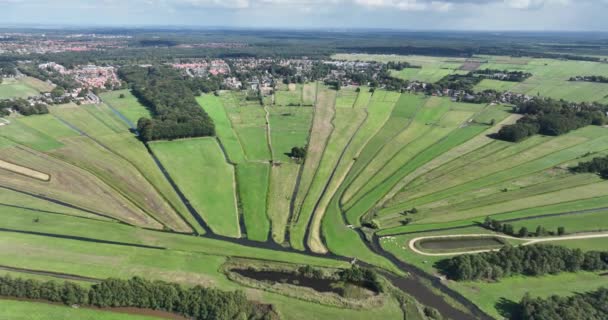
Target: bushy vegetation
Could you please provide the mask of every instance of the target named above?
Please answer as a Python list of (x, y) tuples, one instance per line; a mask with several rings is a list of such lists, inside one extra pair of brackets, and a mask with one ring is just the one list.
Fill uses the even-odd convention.
[(528, 295), (524, 296), (519, 305), (517, 312), (510, 318), (514, 320), (573, 320), (577, 319), (598, 320), (606, 319), (608, 315), (608, 288), (600, 288), (597, 290), (566, 297), (554, 295), (545, 299), (539, 297), (533, 298)]
[(571, 81), (582, 81), (593, 82), (604, 83), (608, 83), (608, 77), (592, 75), (593, 76), (582, 76), (572, 77), (568, 80)]
[(564, 235), (566, 231), (565, 227), (559, 226), (556, 231), (549, 231), (544, 227), (540, 225), (537, 227), (535, 232), (530, 232), (526, 227), (522, 227), (517, 231), (512, 224), (506, 223), (487, 217), (482, 225), (485, 228), (494, 231), (503, 233), (511, 236), (522, 237), (526, 237), (537, 236), (535, 237), (550, 235)]
[(266, 319), (279, 318), (270, 310), (264, 310), (248, 300), (243, 292), (239, 291), (229, 292), (198, 286), (186, 289), (177, 284), (160, 281), (150, 281), (136, 277), (128, 280), (112, 279), (105, 280), (88, 288), (69, 282), (60, 283), (52, 281), (43, 282), (35, 280), (25, 280), (4, 275), (0, 280), (0, 296), (47, 300), (53, 302), (59, 302), (68, 305), (87, 305), (99, 307), (131, 307), (161, 310), (178, 313), (188, 317), (199, 319)]
[(45, 114), (49, 113), (47, 106), (43, 104), (36, 104), (32, 106), (26, 100), (22, 99), (18, 99), (14, 100), (0, 100), (0, 115), (8, 115), (10, 109), (14, 110), (25, 116), (40, 114)]
[(532, 245), (515, 247), (507, 246), (498, 251), (463, 255), (444, 260), (438, 262), (438, 267), (451, 279), (464, 281), (471, 280), (493, 280), (514, 275), (538, 276), (548, 274), (555, 274), (561, 272), (575, 272), (580, 270), (591, 271), (604, 270), (608, 269), (608, 252), (589, 251), (585, 253), (579, 249), (571, 249), (564, 247), (552, 245)]
[(187, 81), (175, 70), (168, 67), (151, 67), (147, 68), (137, 67), (127, 67), (119, 70), (119, 75), (131, 85), (133, 94), (152, 112), (154, 119), (140, 118), (137, 125), (140, 136), (145, 141), (165, 139), (172, 139), (190, 137), (211, 136), (215, 134), (215, 130), (213, 122), (206, 112), (196, 103), (194, 91), (199, 90), (210, 90), (214, 88), (213, 83), (199, 79)]
[(28, 76), (36, 78), (45, 81), (50, 81), (54, 84), (68, 90), (72, 90), (81, 86), (78, 83), (78, 82), (69, 76), (61, 74), (51, 69), (39, 69), (36, 64), (24, 64), (19, 66), (19, 71)]
[(359, 284), (363, 284), (369, 287), (373, 290), (377, 292), (383, 292), (384, 290), (382, 285), (376, 272), (370, 269), (366, 268), (362, 268), (354, 266), (350, 269), (346, 269), (340, 272), (339, 273), (340, 280), (349, 283)]
[(557, 100), (545, 98), (534, 98), (517, 106), (516, 112), (526, 115), (515, 124), (505, 126), (498, 132), (497, 137), (502, 140), (517, 142), (525, 138), (539, 133), (544, 135), (557, 136), (567, 133), (572, 130), (591, 125), (603, 125), (606, 121), (605, 106), (594, 104), (574, 104), (561, 100)]
[(304, 147), (293, 147), (290, 152), (289, 155), (291, 157), (297, 159), (304, 159), (306, 156), (306, 148)]
[(603, 157), (597, 157), (587, 162), (580, 162), (577, 166), (570, 169), (572, 172), (579, 173), (596, 173), (600, 175), (603, 179), (608, 179), (608, 156)]
[(532, 76), (532, 74), (527, 72), (519, 71), (496, 70), (494, 69), (484, 69), (482, 70), (476, 70), (469, 73), (469, 76), (475, 76), (483, 78), (500, 80), (503, 81), (518, 82), (522, 82), (528, 78)]

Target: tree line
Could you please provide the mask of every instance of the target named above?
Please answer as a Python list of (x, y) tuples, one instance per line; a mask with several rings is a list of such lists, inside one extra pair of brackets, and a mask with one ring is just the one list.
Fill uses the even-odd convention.
[(70, 282), (41, 281), (28, 279), (13, 278), (8, 275), (0, 277), (0, 296), (44, 300), (71, 305), (93, 306), (98, 307), (132, 307), (167, 311), (183, 315), (187, 317), (201, 320), (208, 319), (279, 319), (272, 306), (256, 304), (248, 300), (242, 291), (229, 292), (216, 289), (197, 286), (190, 288), (183, 288), (178, 284), (159, 281), (151, 281), (136, 277), (128, 280), (114, 279), (108, 279), (93, 285), (89, 288)]
[(608, 155), (603, 157), (594, 157), (591, 161), (579, 163), (577, 166), (570, 168), (570, 171), (577, 173), (596, 173), (600, 175), (604, 179), (608, 179)]
[(498, 220), (492, 219), (490, 217), (486, 217), (485, 221), (480, 225), (485, 228), (496, 232), (500, 232), (511, 236), (524, 238), (527, 237), (534, 237), (558, 235), (562, 235), (566, 234), (566, 230), (564, 226), (559, 226), (556, 231), (551, 231), (540, 225), (537, 227), (535, 232), (529, 231), (527, 227), (522, 227), (516, 231), (514, 226), (508, 223), (504, 223)]
[(519, 71), (514, 71), (491, 69), (483, 69), (481, 70), (476, 70), (469, 73), (472, 76), (476, 76), (484, 78), (495, 79), (503, 81), (518, 82), (522, 82), (528, 78), (532, 76), (532, 74), (527, 72)]
[(510, 317), (513, 320), (576, 320), (580, 319), (593, 320), (604, 320), (608, 318), (608, 288), (603, 287), (596, 290), (565, 297), (554, 295), (547, 298), (533, 298), (527, 294), (523, 297), (516, 310)]
[(556, 100), (548, 98), (537, 97), (521, 103), (514, 109), (515, 112), (526, 115), (514, 124), (504, 126), (496, 135), (498, 139), (514, 142), (520, 141), (528, 137), (539, 133), (544, 135), (557, 136), (564, 134), (576, 129), (590, 125), (602, 125), (606, 123), (606, 113), (607, 107), (603, 105), (592, 103), (582, 103), (576, 104), (567, 102), (563, 100)]
[(208, 115), (198, 104), (195, 98), (195, 91), (206, 92), (216, 88), (214, 80), (208, 81), (201, 79), (187, 80), (176, 70), (168, 66), (146, 67), (133, 66), (119, 69), (119, 76), (129, 84), (133, 93), (145, 107), (151, 111), (153, 119), (139, 118), (137, 128), (141, 138), (145, 141), (191, 137), (210, 136), (215, 135), (215, 129), (213, 121)]
[(572, 77), (568, 80), (571, 81), (580, 81), (593, 82), (604, 83), (608, 83), (608, 77), (592, 75), (593, 76), (580, 76)]
[(16, 99), (14, 100), (0, 100), (0, 115), (5, 116), (9, 114), (9, 110), (14, 110), (25, 116), (41, 114), (46, 114), (50, 112), (45, 104), (38, 103), (31, 105), (27, 100), (23, 99)]
[(438, 269), (451, 279), (464, 281), (471, 280), (494, 280), (514, 275), (538, 276), (548, 274), (556, 274), (562, 272), (595, 271), (608, 269), (608, 251), (585, 251), (552, 245), (530, 245), (517, 247), (507, 246), (497, 251), (461, 255), (439, 261), (437, 265)]

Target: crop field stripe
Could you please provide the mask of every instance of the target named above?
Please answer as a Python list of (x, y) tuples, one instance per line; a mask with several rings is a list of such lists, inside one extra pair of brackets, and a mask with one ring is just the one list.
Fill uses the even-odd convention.
[[(291, 238), (292, 246), (298, 248), (305, 246), (312, 216), (316, 210), (323, 195), (334, 176), (338, 165), (355, 135), (363, 123), (366, 115), (362, 110), (357, 110), (337, 109), (333, 122), (333, 130), (329, 138), (313, 181), (302, 205), (300, 214), (295, 225), (291, 227)], [(297, 245), (294, 241), (298, 241)]]
[[(104, 145), (110, 146), (110, 151), (116, 155), (122, 158), (133, 166), (148, 182), (156, 191), (158, 195), (164, 199), (177, 216), (176, 218), (185, 224), (190, 231), (196, 231), (204, 233), (194, 218), (190, 214), (178, 195), (155, 162), (147, 147), (129, 133), (124, 137), (117, 135), (120, 145), (114, 140), (110, 142), (107, 140), (108, 136), (100, 137), (103, 141)], [(127, 150), (121, 149), (121, 146)], [(131, 152), (137, 151), (137, 154)], [(127, 143), (123, 142), (130, 141)], [(140, 150), (135, 150), (141, 148)]]
[[(343, 129), (336, 126), (336, 119), (338, 115), (338, 111), (336, 104), (337, 94), (332, 91), (328, 91), (328, 101), (324, 101), (327, 105), (331, 118), (328, 124), (325, 119), (322, 119), (323, 123), (319, 126), (323, 129), (319, 132), (322, 145), (318, 145), (319, 149), (316, 154), (319, 158), (315, 160), (314, 167), (314, 171), (310, 175), (310, 180), (307, 184), (306, 190), (303, 194), (296, 213), (292, 218), (291, 224), (289, 229), (290, 235), (290, 243), (293, 248), (300, 250), (306, 250), (305, 243), (307, 239), (304, 239), (306, 231), (312, 212), (312, 207), (314, 204), (315, 198), (327, 179), (326, 172), (331, 166), (331, 160), (327, 160), (328, 154), (328, 150), (331, 146), (333, 152), (332, 138), (343, 136), (336, 131)], [(307, 152), (304, 166), (305, 166), (309, 156), (312, 152)], [(312, 146), (314, 141), (310, 142), (309, 150), (315, 150)], [(311, 138), (316, 133), (312, 132)], [(341, 147), (335, 146), (339, 149)], [(325, 136), (321, 135), (328, 134)]]
[(319, 94), (315, 109), (308, 148), (297, 187), (297, 193), (290, 211), (292, 212), (291, 217), (291, 222), (294, 223), (298, 221), (301, 207), (305, 197), (308, 192), (316, 174), (331, 133), (334, 129), (332, 123), (335, 116), (335, 107), (336, 95), (335, 91), (325, 88), (323, 88)]
[[(71, 184), (85, 183), (79, 186), (83, 188), (89, 187), (93, 183), (98, 192), (102, 192), (102, 196), (110, 196), (104, 201), (111, 201), (116, 202), (110, 215), (114, 218), (130, 224), (153, 228), (160, 228), (162, 225), (152, 218), (99, 177), (71, 163), (67, 162), (45, 153), (40, 153), (22, 146), (17, 145), (11, 152), (9, 160), (19, 162), (29, 158), (29, 163), (32, 167), (43, 166), (57, 178), (47, 182), (40, 185), (36, 183), (30, 184), (31, 180), (21, 181), (7, 177), (5, 186), (10, 185), (12, 189), (24, 193), (23, 188), (27, 187), (28, 191), (33, 191), (40, 194), (43, 199), (52, 199), (59, 201), (63, 204), (75, 204), (78, 198), (80, 190), (71, 190)], [(79, 196), (87, 197), (86, 201), (77, 201), (77, 209), (82, 210), (86, 210), (81, 207), (92, 208), (87, 211), (95, 214), (99, 205), (95, 200), (99, 201), (103, 198), (96, 199), (97, 195), (85, 194)], [(58, 176), (65, 170), (69, 173), (70, 179), (75, 179), (74, 174), (78, 174), (79, 181), (66, 179), (65, 186), (56, 181)], [(26, 192), (25, 193), (32, 195), (32, 193)], [(92, 195), (94, 199), (89, 199)], [(117, 210), (119, 206), (121, 210)]]
[[(168, 199), (156, 184), (150, 179), (149, 174), (145, 173), (138, 165), (122, 153), (115, 150), (112, 143), (108, 144), (102, 143), (99, 139), (107, 140), (108, 135), (104, 135), (100, 137), (96, 138), (86, 133), (85, 136), (102, 149), (109, 152), (110, 156), (116, 157), (116, 159), (124, 161), (129, 165), (147, 182), (147, 185), (158, 199), (144, 199), (140, 201), (133, 199), (128, 194), (123, 194), (133, 203), (157, 221), (170, 229), (181, 232), (188, 231), (192, 231), (192, 226), (191, 222), (184, 218), (185, 209), (181, 208), (181, 212), (176, 208), (181, 204), (176, 198), (169, 202)], [(151, 207), (143, 206), (142, 203), (147, 203), (153, 200), (155, 201), (155, 208)], [(75, 129), (82, 132), (81, 129), (66, 121), (66, 123)], [(165, 185), (165, 190), (169, 192), (174, 192)], [(159, 170), (154, 165), (152, 170)], [(62, 155), (60, 159), (66, 161)], [(146, 152), (145, 156), (148, 157), (150, 155)], [(162, 179), (160, 181), (167, 182)], [(163, 212), (159, 209), (163, 208)], [(113, 184), (108, 185), (113, 186)]]
[(344, 150), (332, 174), (332, 178), (329, 180), (323, 193), (319, 199), (313, 212), (313, 216), (307, 230), (308, 236), (306, 240), (310, 249), (314, 252), (323, 253), (327, 251), (322, 239), (321, 228), (322, 221), (330, 201), (334, 197), (354, 164), (354, 160), (362, 151), (365, 146), (383, 126), (389, 118), (395, 104), (390, 104), (385, 109), (379, 109), (387, 104), (382, 103), (375, 104), (371, 100), (366, 109), (366, 116)]
[(448, 151), (438, 157), (418, 168), (399, 182), (384, 198), (380, 205), (382, 207), (388, 207), (395, 196), (405, 188), (410, 182), (414, 181), (419, 177), (434, 170), (472, 153), (495, 141), (488, 136), (498, 131), (503, 125), (512, 123), (520, 117), (510, 116), (503, 119), (499, 119), (500, 122), (496, 125), (488, 129), (484, 132), (459, 146)]
[[(587, 199), (577, 200), (543, 206), (539, 206), (527, 209), (513, 211), (492, 215), (494, 219), (505, 222), (515, 221), (555, 216), (576, 214), (596, 210), (603, 210), (608, 204), (608, 196), (601, 196)], [(460, 220), (456, 220), (449, 222), (416, 224), (389, 228), (382, 230), (377, 233), (380, 236), (384, 236), (404, 234), (428, 232), (443, 230), (448, 230), (472, 226), (484, 222), (479, 217)]]
[[(459, 168), (459, 170), (454, 169), (447, 173), (442, 175), (443, 179), (439, 187), (446, 189), (450, 186), (449, 182), (451, 182), (453, 187), (457, 180), (453, 178), (447, 183), (443, 181), (451, 177), (450, 173), (459, 174), (462, 176), (461, 172), (465, 172), (466, 168), (472, 166), (478, 168), (482, 168), (489, 165), (498, 166), (506, 165), (510, 168), (519, 165), (511, 161), (506, 160), (515, 157), (521, 157), (529, 152), (535, 151), (536, 149), (543, 150), (538, 146), (543, 144), (551, 145), (551, 143), (555, 144), (552, 138), (537, 137), (533, 138), (517, 144), (510, 144), (511, 148), (501, 149), (503, 150), (485, 158), (480, 158), (478, 161), (472, 162), (463, 167)], [(418, 190), (419, 195), (415, 194), (408, 197), (410, 200), (428, 195)], [(433, 181), (435, 182), (426, 184), (421, 188), (432, 188), (436, 186), (439, 181)], [(496, 173), (501, 171), (501, 167), (497, 167), (492, 173)], [(441, 191), (442, 189), (437, 190), (431, 189), (431, 194)], [(540, 155), (536, 159), (540, 159), (544, 156)], [(481, 172), (471, 171), (481, 175)], [(544, 152), (551, 152), (552, 148)], [(524, 162), (520, 162), (519, 164), (526, 163)], [(467, 183), (466, 179), (463, 183)], [(407, 191), (407, 187), (404, 191)]]
[[(344, 182), (344, 190), (340, 196), (340, 202), (342, 206), (347, 200), (346, 193), (353, 183), (365, 169), (368, 164), (380, 153), (387, 142), (392, 140), (402, 132), (408, 129), (412, 122), (416, 114), (424, 104), (424, 100), (419, 96), (405, 94), (401, 94), (399, 100), (395, 103), (389, 118), (382, 127), (369, 141), (360, 153), (348, 174)], [(409, 99), (415, 99), (413, 104)]]
[(579, 155), (584, 153), (589, 150), (584, 148), (589, 148), (597, 144), (600, 144), (592, 150), (596, 151), (602, 150), (602, 143), (605, 143), (608, 137), (600, 137), (586, 142), (573, 145), (559, 146), (562, 147), (549, 153), (514, 166), (464, 183), (424, 196), (410, 199), (410, 204), (418, 205), (435, 201), (438, 197), (443, 198), (470, 190), (496, 184), (506, 180), (531, 174), (568, 161)]
[(42, 152), (59, 148), (63, 146), (61, 142), (42, 132), (19, 122), (14, 122), (7, 126), (3, 126), (0, 131), (0, 135), (6, 139), (16, 144), (21, 144)]
[[(540, 206), (555, 204), (562, 202), (566, 202), (583, 199), (595, 198), (608, 193), (608, 183), (604, 182), (596, 182), (591, 184), (579, 186), (564, 190), (559, 190), (542, 194), (534, 195), (529, 197), (507, 201), (503, 203), (494, 204), (480, 207), (481, 210), (474, 209), (458, 211), (458, 216), (464, 218), (472, 218), (503, 213), (508, 210), (522, 210)], [(442, 215), (428, 215), (419, 220), (421, 221), (432, 222), (438, 222), (443, 220)]]
[[(139, 174), (138, 179), (146, 182), (143, 184), (137, 183), (138, 186), (147, 188), (152, 192), (150, 195), (161, 199), (151, 199), (144, 196), (138, 199), (140, 193), (128, 191), (129, 185), (118, 184), (117, 181), (127, 181), (119, 178), (115, 180), (113, 175), (108, 176), (102, 173), (111, 171), (99, 166), (88, 167), (68, 153), (59, 151), (46, 154), (60, 161), (69, 163), (97, 177), (104, 182), (108, 186), (148, 216), (165, 227), (179, 231), (184, 231), (190, 229), (184, 223), (181, 217), (171, 217), (175, 212), (165, 212), (159, 215), (159, 210), (155, 210), (150, 206), (146, 206), (153, 201), (156, 201), (155, 205), (166, 206), (170, 207), (159, 194), (157, 189), (146, 179), (144, 174), (135, 166), (130, 162), (93, 138), (89, 135), (71, 139), (85, 139), (92, 142), (93, 145), (97, 146), (98, 151), (102, 150), (108, 153), (107, 157), (116, 159), (119, 162), (126, 162), (126, 166), (120, 166), (120, 168), (126, 168), (130, 166), (127, 170), (132, 170)], [(72, 144), (65, 139), (66, 146), (62, 150)], [(75, 143), (74, 148), (79, 146)], [(81, 143), (79, 147), (83, 147)], [(71, 141), (76, 143), (76, 140)], [(174, 218), (177, 218), (177, 223)]]
[(29, 196), (38, 200), (50, 203), (50, 204), (64, 207), (78, 212), (79, 216), (70, 211), (70, 213), (64, 212), (57, 212), (39, 209), (37, 208), (30, 208), (8, 204), (1, 204), (2, 206), (11, 208), (28, 210), (38, 212), (60, 214), (72, 217), (80, 217), (103, 221), (114, 221), (119, 222), (122, 221), (112, 216), (97, 212), (58, 200), (48, 197), (21, 190), (7, 186), (0, 185), (0, 188), (6, 190), (23, 195)]
[[(377, 161), (372, 161), (362, 173), (357, 178), (349, 188), (351, 191), (351, 196), (348, 202), (344, 203), (344, 208), (348, 210), (367, 193), (380, 183), (376, 180), (384, 180), (389, 173), (384, 173), (388, 167), (394, 163), (397, 164), (405, 160), (400, 157), (409, 155), (414, 156), (410, 150), (412, 146), (417, 147), (423, 147), (439, 139), (446, 134), (436, 126), (440, 121), (449, 114), (449, 104), (439, 100), (440, 106), (430, 105), (431, 100), (429, 99), (423, 108), (417, 113), (412, 122), (401, 134), (384, 146), (377, 156)], [(383, 172), (385, 177), (380, 176)]]
[(273, 240), (279, 244), (285, 243), (285, 235), (289, 217), (290, 204), (296, 184), (298, 174), (301, 166), (296, 164), (286, 163), (279, 166), (272, 165), (270, 172), (271, 176), (269, 186), (268, 216), (271, 222), (271, 231)]
[(486, 130), (486, 126), (471, 125), (463, 128), (455, 129), (453, 133), (439, 140), (411, 158), (411, 160), (398, 169), (392, 176), (388, 177), (379, 185), (363, 196), (347, 213), (349, 223), (357, 223), (358, 219), (366, 212), (371, 209), (404, 177), (420, 166), (438, 156), (442, 153), (447, 151), (465, 142)]
[[(565, 189), (592, 184), (600, 181), (600, 178), (592, 174), (586, 175), (566, 175), (562, 177), (554, 178), (524, 186), (522, 188), (508, 192), (497, 192), (480, 197), (473, 198), (473, 202), (468, 198), (462, 201), (452, 202), (448, 205), (451, 211), (457, 211), (473, 209), (489, 205), (493, 205), (514, 200), (511, 198), (524, 198), (553, 192)], [(518, 178), (506, 181), (507, 182), (516, 180)], [(444, 206), (434, 207), (435, 208), (441, 208)]]

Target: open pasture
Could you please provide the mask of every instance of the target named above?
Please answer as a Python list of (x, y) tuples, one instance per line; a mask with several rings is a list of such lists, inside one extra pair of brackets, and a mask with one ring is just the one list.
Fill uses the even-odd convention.
[(239, 219), (237, 209), (235, 177), (234, 167), (228, 164), (217, 141), (211, 138), (193, 139), (151, 143), (150, 145), (153, 151), (194, 207), (209, 226), (212, 231), (218, 234), (233, 237), (240, 237)]
[(43, 92), (49, 92), (54, 88), (47, 83), (37, 79), (29, 77), (23, 77), (21, 78), (4, 78), (0, 84), (0, 99), (21, 98), (26, 98), (31, 96), (35, 96)]
[(238, 163), (245, 161), (245, 155), (240, 141), (235, 132), (229, 119), (223, 104), (222, 99), (213, 95), (206, 94), (196, 99), (201, 106), (209, 115), (214, 122), (216, 133), (231, 162)]
[(306, 147), (308, 140), (312, 122), (313, 112), (312, 108), (304, 107), (267, 107), (269, 114), (269, 127), (273, 158), (273, 161), (285, 162), (288, 163), (293, 161), (288, 155), (293, 147)]
[[(275, 90), (274, 95), (274, 104), (278, 106), (301, 106), (303, 103), (303, 85), (299, 84), (289, 84), (291, 85)], [(306, 98), (310, 101), (310, 97)]]
[[(145, 108), (129, 90), (118, 90), (116, 91), (112, 91), (101, 93), (100, 96), (104, 103), (120, 112), (130, 123), (136, 126), (139, 119), (143, 117), (151, 118), (151, 114), (149, 110)], [(125, 96), (122, 99), (121, 96)]]
[(237, 165), (236, 170), (237, 176), (239, 197), (248, 239), (259, 241), (266, 241), (270, 230), (270, 224), (266, 213), (267, 209), (268, 186), (270, 177), (270, 165), (261, 163), (247, 163)]

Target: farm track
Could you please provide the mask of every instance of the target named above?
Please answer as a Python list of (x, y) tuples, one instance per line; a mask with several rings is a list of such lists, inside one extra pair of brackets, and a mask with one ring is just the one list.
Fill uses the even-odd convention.
[(553, 242), (569, 240), (579, 240), (599, 238), (604, 238), (608, 237), (608, 232), (600, 232), (598, 233), (590, 233), (575, 235), (555, 237), (533, 238), (528, 240), (527, 238), (519, 238), (507, 235), (491, 234), (465, 234), (447, 235), (427, 236), (419, 237), (409, 240), (408, 245), (409, 249), (418, 254), (426, 256), (451, 256), (467, 254), (474, 254), (479, 253), (500, 251), (501, 248), (494, 249), (474, 250), (457, 252), (441, 253), (428, 253), (416, 248), (415, 244), (421, 240), (453, 238), (467, 238), (471, 237), (486, 238), (497, 238), (522, 241), (527, 241), (520, 245), (524, 246), (547, 242)]

